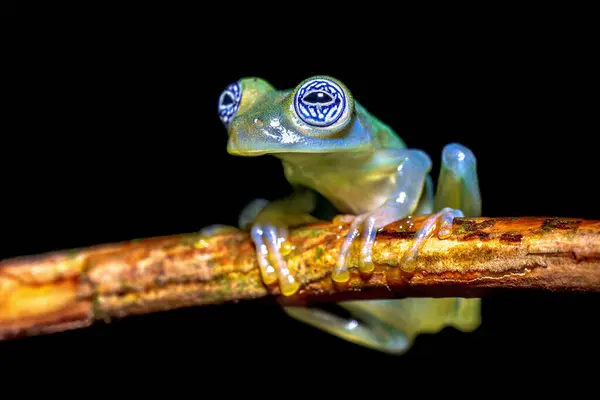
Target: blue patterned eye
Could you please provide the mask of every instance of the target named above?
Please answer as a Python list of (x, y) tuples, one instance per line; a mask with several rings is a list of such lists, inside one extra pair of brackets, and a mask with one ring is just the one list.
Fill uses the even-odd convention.
[(333, 81), (320, 78), (316, 78), (308, 81), (298, 88), (294, 101), (295, 110), (298, 116), (306, 123), (315, 126), (322, 127), (326, 127), (331, 125), (338, 121), (343, 114), (347, 106), (346, 95), (341, 87)]
[(219, 117), (223, 123), (227, 126), (237, 111), (239, 107), (241, 100), (241, 90), (240, 86), (236, 81), (228, 86), (220, 95), (218, 107)]

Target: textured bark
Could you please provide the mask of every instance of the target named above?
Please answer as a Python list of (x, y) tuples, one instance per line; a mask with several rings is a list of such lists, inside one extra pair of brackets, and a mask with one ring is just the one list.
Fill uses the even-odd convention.
[(506, 290), (578, 291), (600, 292), (600, 221), (540, 217), (518, 218), (463, 218), (455, 220), (451, 237), (443, 240), (433, 237), (425, 242), (415, 263), (409, 265), (400, 263), (423, 219), (419, 217), (394, 223), (379, 232), (374, 247), (375, 270), (367, 277), (353, 269), (349, 283), (336, 285), (329, 277), (348, 225), (344, 219), (292, 229), (289, 239), (294, 249), (286, 257), (291, 270), (303, 285), (295, 296), (282, 297), (277, 286), (267, 287), (262, 283), (252, 243), (245, 232), (202, 237), (196, 234), (161, 237), (5, 260), (0, 263), (0, 340), (49, 333), (88, 326), (96, 321), (192, 306), (258, 299), (292, 305), (358, 299), (416, 297), (478, 297)]

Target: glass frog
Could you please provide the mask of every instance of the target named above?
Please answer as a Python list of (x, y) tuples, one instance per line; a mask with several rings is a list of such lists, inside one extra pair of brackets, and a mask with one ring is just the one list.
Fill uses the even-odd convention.
[[(232, 83), (221, 93), (218, 104), (218, 114), (228, 134), (227, 152), (236, 156), (252, 156), (273, 155), (281, 161), (284, 174), (294, 190), (288, 197), (273, 201), (258, 199), (250, 203), (240, 214), (239, 229), (248, 229), (255, 245), (262, 278), (266, 285), (278, 284), (283, 295), (293, 295), (299, 288), (299, 284), (286, 266), (281, 247), (290, 228), (343, 214), (353, 216), (349, 233), (345, 238), (331, 276), (334, 281), (343, 282), (349, 279), (349, 268), (354, 267), (366, 273), (374, 269), (371, 252), (378, 230), (391, 222), (413, 215), (427, 215), (427, 224), (418, 232), (414, 247), (405, 257), (406, 263), (418, 256), (419, 246), (434, 234), (443, 239), (449, 233), (453, 218), (461, 216), (481, 216), (481, 203), (475, 157), (469, 149), (456, 142), (445, 146), (442, 153), (440, 175), (435, 193), (430, 173), (432, 162), (428, 155), (418, 149), (410, 149), (394, 131), (359, 104), (344, 83), (330, 76), (315, 76), (305, 80), (292, 89), (278, 90), (262, 78), (247, 77)], [(480, 325), (480, 299), (444, 298), (409, 298), (405, 299), (349, 301), (339, 303), (346, 315), (319, 308), (283, 307), (294, 318), (354, 343), (391, 354), (402, 354), (411, 348), (417, 335), (424, 333), (436, 333), (448, 325), (466, 332), (475, 330)], [(358, 265), (347, 265), (349, 253), (355, 242), (359, 245)]]

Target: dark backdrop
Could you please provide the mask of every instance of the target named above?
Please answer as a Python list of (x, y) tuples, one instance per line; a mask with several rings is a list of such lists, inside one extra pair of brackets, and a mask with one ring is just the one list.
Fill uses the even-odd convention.
[[(249, 39), (239, 36), (235, 45), (215, 35), (204, 41), (186, 31), (134, 31), (113, 36), (106, 27), (78, 42), (71, 31), (65, 38), (48, 40), (41, 35), (26, 48), (33, 60), (22, 66), (28, 85), (20, 90), (26, 95), (25, 114), (18, 122), (18, 129), (2, 130), (16, 142), (3, 145), (3, 181), (2, 258), (135, 238), (195, 231), (212, 223), (234, 224), (241, 207), (254, 198), (284, 196), (289, 189), (275, 158), (234, 158), (225, 152), (226, 136), (215, 111), (219, 93), (229, 82), (244, 76), (261, 76), (279, 88), (290, 88), (312, 74), (330, 74), (342, 80), (364, 106), (393, 127), (411, 147), (423, 148), (433, 158), (436, 178), (443, 145), (455, 140), (471, 148), (478, 158), (485, 216), (550, 216), (600, 218), (595, 188), (597, 180), (597, 113), (587, 97), (590, 76), (585, 54), (552, 46), (491, 47), (477, 43), (462, 50), (454, 46), (429, 48), (415, 56), (400, 46), (382, 53), (359, 44), (334, 56), (284, 48), (268, 47), (268, 37)], [(346, 369), (350, 380), (356, 368), (410, 368), (425, 355), (431, 368), (466, 359), (475, 365), (551, 358), (560, 369), (577, 364), (578, 356), (598, 356), (597, 295), (517, 294), (483, 299), (483, 326), (471, 335), (448, 329), (437, 335), (420, 337), (411, 352), (402, 358), (390, 357), (355, 346), (291, 319), (275, 306), (241, 305), (196, 308), (134, 318), (70, 332), (0, 343), (0, 357), (5, 365), (36, 367), (57, 359), (85, 368), (116, 360), (141, 371), (157, 371), (190, 359), (198, 368), (233, 369), (244, 375), (257, 358), (280, 370), (308, 361), (329, 369)], [(264, 369), (250, 368), (260, 377)]]

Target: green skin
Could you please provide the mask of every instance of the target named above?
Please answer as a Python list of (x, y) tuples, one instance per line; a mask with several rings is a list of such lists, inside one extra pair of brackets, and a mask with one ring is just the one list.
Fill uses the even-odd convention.
[[(356, 267), (363, 272), (372, 271), (371, 250), (378, 229), (396, 220), (412, 215), (430, 214), (424, 228), (418, 233), (413, 249), (406, 254), (402, 262), (406, 264), (415, 259), (425, 240), (435, 233), (442, 238), (448, 234), (453, 218), (459, 216), (480, 216), (481, 203), (474, 156), (468, 148), (456, 143), (447, 145), (443, 150), (441, 170), (435, 195), (430, 175), (431, 161), (423, 151), (408, 148), (392, 129), (372, 115), (352, 97), (351, 93), (343, 83), (329, 76), (311, 77), (291, 90), (279, 91), (260, 78), (245, 78), (238, 81), (241, 89), (240, 105), (232, 119), (225, 124), (229, 138), (227, 148), (230, 154), (240, 156), (272, 155), (280, 159), (287, 179), (295, 190), (290, 196), (276, 201), (256, 200), (242, 210), (239, 228), (250, 229), (265, 284), (278, 283), (284, 295), (290, 295), (298, 291), (299, 285), (287, 268), (280, 248), (289, 228), (314, 221), (318, 218), (330, 218), (337, 214), (350, 214), (354, 216), (350, 231), (343, 244), (331, 278), (338, 282), (348, 281), (350, 267)], [(476, 329), (480, 321), (480, 299), (419, 299), (356, 301), (340, 303), (354, 318), (348, 319), (317, 308), (286, 307), (285, 311), (291, 316), (351, 342), (393, 354), (401, 354), (407, 351), (418, 334), (436, 332), (448, 325), (467, 332)], [(347, 97), (347, 106), (343, 114), (332, 126), (320, 127), (304, 120), (295, 112), (294, 97), (302, 83), (316, 78), (327, 79), (339, 85)], [(357, 265), (347, 265), (346, 261), (356, 240), (360, 253)]]

